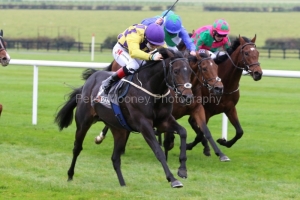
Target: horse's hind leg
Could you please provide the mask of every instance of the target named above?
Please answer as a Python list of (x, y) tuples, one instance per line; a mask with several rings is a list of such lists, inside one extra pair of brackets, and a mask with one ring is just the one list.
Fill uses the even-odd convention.
[(105, 125), (105, 126), (99, 134), (99, 135), (95, 137), (95, 143), (97, 144), (101, 144), (102, 142), (105, 138), (109, 128), (107, 128), (109, 127)]
[(168, 151), (170, 151), (174, 146), (174, 138), (175, 140), (174, 132), (167, 132), (163, 135), (165, 136), (163, 144), (165, 152), (166, 160), (168, 160)]
[[(68, 171), (68, 181), (69, 181), (73, 180), (74, 170), (77, 158), (83, 148), (82, 147), (83, 142), (87, 132), (91, 126), (93, 122), (93, 117), (92, 115), (88, 116), (89, 114), (89, 112), (85, 110), (83, 112), (81, 108), (77, 108), (76, 113), (76, 117), (75, 115), (77, 129), (76, 130), (74, 145), (73, 152), (73, 156), (72, 160), (71, 165)], [(80, 114), (82, 113), (87, 113), (85, 114)], [(82, 112), (79, 111), (81, 110)]]
[(208, 128), (206, 122), (207, 124), (206, 118), (203, 107), (199, 107), (199, 108), (194, 110), (193, 114), (190, 116), (194, 118), (197, 125), (201, 129), (204, 134), (205, 138), (207, 139), (214, 150), (215, 154), (219, 157), (220, 161), (230, 161), (230, 159), (219, 149), (217, 145), (213, 139), (212, 135)]
[(236, 108), (235, 107), (228, 112), (226, 114), (228, 118), (231, 123), (235, 128), (236, 132), (235, 136), (231, 140), (227, 141), (223, 138), (217, 140), (217, 142), (221, 145), (225, 146), (229, 148), (236, 143), (236, 141), (240, 139), (243, 135), (243, 130), (238, 119)]
[(114, 148), (113, 153), (111, 158), (115, 172), (116, 172), (119, 182), (121, 186), (125, 186), (126, 185), (121, 171), (121, 155), (125, 150), (125, 148), (127, 141), (129, 133), (128, 131), (121, 129), (123, 130), (117, 129), (111, 129), (114, 139)]
[(207, 139), (204, 137), (204, 133), (201, 130), (197, 125), (197, 124), (193, 118), (191, 117), (189, 117), (188, 121), (191, 126), (196, 133), (196, 137), (192, 143), (188, 143), (186, 148), (188, 149), (186, 150), (191, 150), (200, 142), (201, 142), (204, 148), (203, 150), (203, 154), (206, 156), (211, 156), (210, 149)]

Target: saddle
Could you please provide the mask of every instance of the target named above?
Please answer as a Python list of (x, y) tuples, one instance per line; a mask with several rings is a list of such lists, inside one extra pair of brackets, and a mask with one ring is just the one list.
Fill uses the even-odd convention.
[[(119, 105), (120, 100), (125, 97), (128, 92), (130, 85), (130, 84), (124, 81), (120, 80), (121, 81), (116, 82), (111, 88), (108, 94), (102, 93), (98, 102), (96, 103), (99, 103), (108, 108), (113, 110), (117, 119), (122, 126), (129, 131), (134, 131), (127, 123), (123, 115)], [(133, 75), (129, 75), (123, 78), (131, 82), (133, 78)]]

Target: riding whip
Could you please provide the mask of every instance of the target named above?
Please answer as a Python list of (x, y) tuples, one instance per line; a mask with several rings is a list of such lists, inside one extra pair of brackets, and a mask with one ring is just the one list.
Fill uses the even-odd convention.
[(162, 17), (163, 18), (167, 15), (170, 10), (172, 10), (172, 9), (179, 0), (176, 0), (176, 1), (167, 11)]

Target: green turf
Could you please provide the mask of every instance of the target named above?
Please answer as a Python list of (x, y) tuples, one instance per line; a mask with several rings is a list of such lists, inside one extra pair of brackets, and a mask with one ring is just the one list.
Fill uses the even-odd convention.
[[(216, 155), (209, 158), (204, 156), (200, 145), (187, 152), (188, 179), (184, 180), (180, 179), (185, 186), (181, 189), (172, 189), (166, 180), (161, 166), (140, 134), (132, 134), (128, 142), (126, 153), (122, 158), (122, 168), (127, 187), (120, 187), (110, 159), (113, 146), (113, 141), (110, 133), (100, 146), (94, 145), (94, 138), (104, 125), (101, 123), (94, 124), (86, 136), (82, 152), (78, 159), (73, 182), (67, 182), (67, 171), (71, 161), (74, 138), (75, 124), (60, 132), (53, 122), (57, 108), (65, 101), (65, 95), (70, 92), (70, 87), (76, 87), (84, 84), (80, 77), (83, 69), (52, 67), (39, 67), (38, 108), (38, 125), (32, 125), (32, 100), (33, 66), (10, 66), (0, 69), (0, 102), (4, 107), (0, 122), (0, 199), (154, 199), (199, 199), (203, 200), (262, 199), (300, 199), (299, 169), (297, 163), (299, 152), (299, 113), (298, 109), (300, 96), (299, 89), (300, 79), (264, 77), (259, 82), (255, 82), (248, 76), (242, 77), (240, 86), (241, 97), (237, 107), (241, 124), (244, 130), (244, 136), (230, 149), (219, 147), (232, 161), (227, 163), (221, 163)], [(100, 41), (110, 34), (118, 32), (140, 18), (155, 15), (155, 12), (93, 11), (43, 11), (1, 10), (1, 24), (5, 36), (35, 36), (40, 26), (52, 27), (56, 32), (58, 26), (80, 27), (81, 40), (89, 42), (92, 33), (96, 32), (96, 41)], [(262, 45), (267, 37), (288, 37), (297, 36), (297, 32), (291, 20), (299, 18), (298, 13), (213, 13), (197, 12), (197, 7), (190, 10), (185, 8), (177, 11), (182, 17), (186, 28), (190, 30), (207, 23), (211, 23), (215, 18), (224, 17), (230, 22), (234, 34), (239, 33), (251, 37), (254, 33), (258, 34), (258, 44)], [(13, 59), (76, 61), (86, 62), (91, 60), (90, 53), (65, 52), (25, 51), (8, 50)], [(299, 70), (299, 59), (259, 59), (263, 69), (291, 70)], [(175, 177), (178, 167), (179, 139), (177, 135), (174, 149), (170, 152), (168, 164)], [(209, 126), (215, 140), (221, 136), (221, 114), (210, 119)], [(95, 53), (95, 62), (110, 62), (112, 57), (110, 52)], [(192, 141), (194, 134), (189, 127), (186, 117), (178, 121), (188, 130), (188, 141)], [(235, 132), (229, 124), (228, 137), (233, 137)]]
[[(15, 10), (1, 10), (1, 15), (6, 17), (1, 17), (0, 22), (0, 28), (4, 30), (5, 37), (21, 38), (42, 36), (55, 37), (62, 35), (68, 35), (72, 36), (78, 41), (89, 43), (94, 32), (96, 43), (102, 43), (106, 37), (119, 34), (125, 30), (130, 25), (141, 22), (142, 19), (160, 14), (160, 11), (156, 12), (147, 10), (143, 11), (118, 11), (114, 10), (108, 11), (88, 11), (66, 10)], [(182, 6), (179, 1), (175, 12), (180, 15), (182, 19), (184, 27), (190, 32), (203, 25), (212, 24), (215, 19), (220, 18), (224, 18), (229, 22), (231, 29), (231, 34), (235, 36), (240, 35), (252, 38), (257, 33), (257, 40), (256, 44), (261, 47), (265, 44), (265, 40), (269, 38), (288, 37), (299, 37), (298, 32), (298, 26), (294, 23), (293, 19), (298, 19), (300, 16), (300, 12), (261, 13), (241, 12), (203, 12), (201, 6)]]
[[(127, 187), (120, 187), (110, 160), (113, 142), (110, 134), (101, 146), (94, 145), (94, 138), (104, 125), (100, 123), (94, 124), (88, 133), (84, 142), (84, 149), (78, 159), (73, 182), (67, 183), (67, 170), (71, 161), (75, 127), (74, 122), (69, 128), (59, 132), (53, 121), (58, 107), (64, 102), (66, 94), (70, 92), (70, 87), (80, 86), (84, 82), (79, 78), (83, 69), (52, 67), (39, 67), (38, 125), (32, 125), (32, 66), (18, 66), (10, 65), (5, 68), (0, 68), (0, 102), (4, 105), (4, 110), (0, 119), (0, 180), (0, 195), (2, 199), (182, 199), (299, 199), (299, 176), (297, 164), (300, 140), (298, 134), (300, 126), (297, 120), (299, 116), (298, 110), (300, 95), (298, 87), (300, 79), (263, 77), (261, 81), (257, 82), (246, 76), (241, 79), (241, 98), (237, 107), (244, 134), (243, 138), (230, 149), (219, 147), (232, 161), (227, 163), (221, 163), (216, 155), (209, 158), (204, 156), (200, 145), (187, 152), (188, 179), (184, 180), (180, 179), (185, 186), (181, 189), (172, 189), (165, 179), (161, 166), (140, 134), (132, 134), (128, 142), (126, 153), (122, 158), (122, 168)], [(39, 54), (34, 53), (21, 55), (12, 51), (11, 55), (17, 59), (37, 59), (48, 60), (52, 59), (76, 61), (89, 61), (89, 55), (75, 54), (61, 54), (57, 55)], [(276, 59), (271, 60), (260, 59), (263, 69), (282, 69), (297, 70), (299, 61), (295, 59), (286, 60)], [(168, 164), (175, 177), (178, 166), (179, 140), (177, 135), (174, 149), (170, 152)], [(221, 137), (221, 114), (212, 118), (209, 123), (209, 127), (215, 139)], [(186, 117), (178, 121), (188, 130), (188, 142), (194, 138), (194, 134), (189, 127)], [(228, 133), (229, 138), (234, 136), (234, 129), (229, 124)], [(101, 53), (97, 60), (103, 62)]]

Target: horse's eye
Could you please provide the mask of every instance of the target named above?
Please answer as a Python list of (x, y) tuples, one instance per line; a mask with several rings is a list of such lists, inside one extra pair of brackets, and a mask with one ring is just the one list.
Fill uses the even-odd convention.
[(177, 74), (175, 75), (179, 74), (179, 70), (178, 69), (174, 69), (174, 74)]
[(249, 53), (247, 52), (244, 53), (246, 54), (244, 55), (249, 56)]
[(202, 71), (205, 72), (207, 72), (207, 67), (202, 67)]

